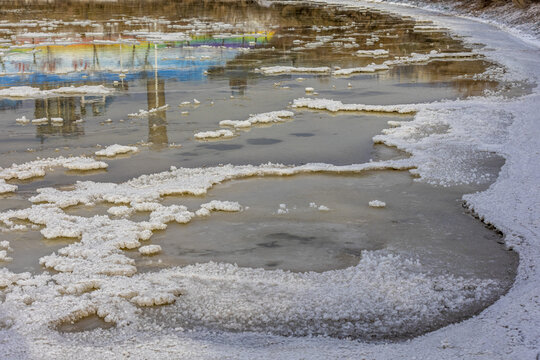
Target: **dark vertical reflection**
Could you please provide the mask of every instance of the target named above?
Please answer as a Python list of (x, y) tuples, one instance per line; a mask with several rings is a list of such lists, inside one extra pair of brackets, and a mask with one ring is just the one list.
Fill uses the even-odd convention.
[[(168, 145), (168, 144), (166, 110), (167, 109), (161, 109), (163, 110), (154, 111), (148, 115), (148, 142), (152, 144), (151, 147), (155, 149), (159, 149)], [(147, 77), (147, 96), (148, 110), (156, 109), (166, 105), (165, 94), (165, 83), (164, 79), (160, 79), (158, 73), (157, 46), (154, 49), (154, 71), (152, 75)]]

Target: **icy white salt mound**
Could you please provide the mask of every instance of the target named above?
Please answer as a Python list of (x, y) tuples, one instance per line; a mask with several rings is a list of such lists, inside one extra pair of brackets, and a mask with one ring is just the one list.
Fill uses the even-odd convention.
[(140, 150), (135, 146), (125, 146), (117, 144), (116, 144), (108, 146), (104, 149), (95, 152), (95, 155), (99, 156), (112, 157), (122, 154), (139, 152), (138, 151)]
[(143, 246), (138, 249), (139, 252), (144, 255), (153, 255), (158, 253), (161, 252), (162, 249), (160, 245), (146, 245), (148, 246)]
[(9, 262), (13, 260), (14, 259), (9, 256), (8, 255), (7, 250), (0, 250), (0, 262)]
[(6, 183), (4, 179), (0, 179), (0, 194), (3, 194), (16, 191), (18, 187), (19, 186), (8, 184)]
[(385, 64), (375, 64), (373, 63), (366, 66), (353, 68), (340, 69), (333, 71), (333, 75), (337, 76), (354, 74), (355, 73), (373, 73), (378, 71), (387, 70), (391, 68), (387, 65)]
[(208, 203), (202, 204), (200, 209), (196, 211), (196, 215), (201, 216), (206, 216), (210, 215), (211, 211), (237, 212), (242, 211), (242, 206), (238, 202), (214, 200)]
[(388, 50), (381, 49), (378, 49), (374, 50), (360, 50), (356, 51), (355, 55), (362, 57), (383, 57), (388, 56), (389, 52)]
[(328, 67), (303, 67), (281, 66), (274, 66), (270, 67), (262, 67), (256, 70), (266, 75), (290, 74), (297, 73), (330, 73), (331, 69)]
[(232, 130), (227, 130), (223, 129), (221, 130), (209, 131), (203, 132), (199, 132), (194, 135), (195, 139), (200, 140), (210, 139), (229, 138), (234, 137), (234, 132), (230, 131)]
[(82, 156), (80, 157), (64, 157), (40, 159), (21, 164), (14, 164), (7, 168), (0, 168), (0, 180), (6, 180), (15, 179), (24, 180), (36, 177), (45, 176), (46, 170), (55, 167), (63, 167), (70, 170), (89, 170), (104, 169), (108, 167), (106, 163)]
[(133, 213), (136, 210), (127, 206), (112, 206), (114, 207), (110, 207), (107, 211), (108, 213), (114, 216), (121, 217), (127, 217)]
[(380, 112), (397, 113), (404, 114), (415, 113), (418, 109), (418, 105), (377, 105), (355, 104), (344, 104), (340, 101), (324, 99), (300, 98), (294, 100), (292, 106), (295, 108), (306, 108), (318, 110), (325, 110), (333, 112), (344, 111)]
[(202, 195), (215, 185), (225, 181), (257, 176), (288, 176), (298, 174), (321, 173), (360, 173), (365, 171), (385, 169), (403, 170), (410, 169), (410, 163), (408, 159), (402, 159), (351, 165), (337, 166), (328, 164), (316, 163), (299, 166), (290, 166), (269, 163), (257, 166), (249, 165), (238, 166), (228, 165), (204, 168), (173, 168), (169, 171), (150, 175), (144, 175), (121, 184), (107, 183), (98, 183), (90, 181), (80, 181), (75, 184), (75, 189), (68, 191), (63, 191), (53, 188), (42, 188), (37, 190), (38, 194), (28, 199), (34, 203), (47, 202), (62, 208), (79, 204), (92, 205), (98, 202), (106, 202), (118, 204), (129, 204), (139, 211), (139, 204), (144, 208), (151, 206), (163, 196), (187, 194), (194, 195)]
[(488, 280), (458, 278), (450, 275), (432, 275), (425, 272), (420, 263), (397, 256), (380, 254), (366, 251), (357, 266), (345, 269), (325, 272), (292, 273), (288, 271), (241, 268), (234, 265), (210, 263), (174, 269), (185, 288), (183, 296), (167, 314), (174, 317), (172, 323), (215, 328), (237, 331), (260, 331), (292, 336), (320, 335), (342, 337), (402, 336), (433, 327), (435, 319), (444, 321), (451, 314), (458, 313), (492, 297), (498, 286), (496, 282)]
[(236, 128), (245, 128), (250, 127), (257, 124), (265, 124), (272, 123), (283, 122), (290, 118), (294, 116), (294, 112), (288, 111), (283, 110), (281, 111), (275, 111), (253, 115), (246, 120), (224, 120), (219, 122), (219, 126), (230, 126)]
[(41, 89), (27, 86), (12, 87), (0, 90), (0, 97), (19, 98), (39, 98), (63, 95), (109, 95), (114, 91), (101, 85), (93, 86), (83, 85), (85, 86), (73, 87), (75, 86), (56, 88), (58, 89), (44, 90), (39, 90)]
[(400, 57), (390, 60), (385, 61), (381, 64), (377, 64), (373, 63), (364, 67), (348, 68), (335, 70), (332, 74), (335, 76), (346, 76), (358, 73), (373, 73), (378, 71), (389, 70), (391, 67), (401, 65), (422, 63), (426, 63), (432, 60), (439, 59), (459, 59), (463, 60), (468, 59), (474, 59), (478, 58), (478, 53), (474, 52), (460, 52), (450, 53), (439, 52), (433, 49), (430, 53), (424, 54), (411, 53), (411, 56)]
[(48, 118), (36, 118), (38, 119), (33, 119), (31, 122), (36, 125), (44, 124), (48, 123)]
[(169, 105), (167, 104), (160, 107), (153, 108), (148, 110), (140, 109), (139, 112), (135, 113), (128, 114), (128, 117), (135, 117), (133, 118), (142, 117), (146, 117), (156, 112), (161, 111), (168, 109)]
[(24, 116), (20, 117), (22, 118), (17, 118), (15, 121), (20, 124), (27, 124), (31, 121)]
[(371, 207), (378, 208), (382, 208), (386, 207), (386, 203), (382, 201), (378, 200), (371, 200), (373, 201), (369, 201), (368, 205)]

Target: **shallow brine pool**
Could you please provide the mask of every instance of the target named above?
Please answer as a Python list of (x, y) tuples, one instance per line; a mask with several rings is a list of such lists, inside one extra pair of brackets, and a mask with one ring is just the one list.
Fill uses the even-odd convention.
[(2, 325), (28, 337), (45, 336), (51, 344), (74, 341), (89, 344), (107, 334), (198, 331), (257, 331), (289, 336), (322, 335), (342, 338), (399, 339), (420, 334), (477, 313), (507, 291), (515, 275), (517, 256), (502, 245), (502, 236), (479, 221), (462, 206), (461, 195), (485, 189), (496, 177), (503, 161), (490, 153), (458, 147), (460, 178), (440, 186), (417, 179), (407, 153), (381, 143), (376, 136), (399, 130), (412, 140), (445, 135), (450, 126), (436, 121), (422, 128), (406, 127), (417, 112), (413, 104), (499, 93), (511, 94), (507, 84), (492, 80), (502, 70), (443, 29), (381, 12), (294, 3), (159, 1), (147, 6), (124, 3), (56, 3), (23, 7), (13, 2), (0, 10), (0, 191)]

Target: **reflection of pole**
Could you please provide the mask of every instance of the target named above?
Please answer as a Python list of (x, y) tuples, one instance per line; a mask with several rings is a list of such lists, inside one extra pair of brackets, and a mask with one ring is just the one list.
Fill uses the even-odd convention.
[(155, 92), (156, 100), (158, 97), (158, 65), (157, 48), (157, 44), (154, 44), (155, 52), (155, 63), (154, 67), (155, 87)]

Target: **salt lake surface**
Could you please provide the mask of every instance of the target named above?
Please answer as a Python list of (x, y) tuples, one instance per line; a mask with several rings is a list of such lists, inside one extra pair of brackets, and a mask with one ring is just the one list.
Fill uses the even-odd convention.
[[(0, 27), (0, 148), (2, 168), (47, 157), (91, 156), (109, 167), (88, 171), (53, 169), (38, 177), (4, 176), (18, 190), (0, 195), (2, 240), (6, 240), (4, 268), (4, 326), (32, 338), (37, 328), (49, 329), (47, 339), (52, 345), (70, 341), (89, 345), (96, 332), (132, 331), (138, 335), (158, 331), (254, 331), (290, 336), (321, 335), (372, 340), (410, 337), (470, 316), (496, 300), (512, 284), (518, 256), (504, 247), (501, 236), (462, 207), (461, 195), (485, 189), (496, 177), (503, 160), (488, 152), (474, 152), (462, 166), (472, 175), (467, 181), (440, 187), (417, 180), (408, 170), (406, 153), (383, 144), (374, 144), (373, 137), (412, 119), (413, 112), (393, 113), (385, 105), (423, 103), (498, 93), (512, 96), (528, 89), (511, 88), (490, 75), (504, 71), (443, 29), (381, 12), (296, 3), (184, 2), (163, 1), (151, 8), (123, 4), (34, 5), (23, 11), (16, 5), (2, 7)], [(346, 104), (383, 105), (378, 111), (328, 111), (291, 106), (299, 98), (338, 100)], [(113, 144), (135, 146), (137, 150), (110, 157), (95, 154)], [(435, 123), (410, 137), (427, 137), (447, 133), (448, 127)], [(241, 208), (231, 211), (222, 202), (208, 211), (198, 211), (213, 200), (237, 202)], [(161, 245), (161, 252), (149, 257), (136, 249), (147, 244)], [(373, 199), (387, 203), (381, 208), (368, 206)], [(22, 85), (42, 90), (20, 94)], [(290, 174), (287, 166), (304, 166)], [(368, 164), (354, 169), (346, 168), (351, 164)], [(273, 111), (291, 112), (280, 118)], [(319, 162), (343, 167), (330, 169)]]

